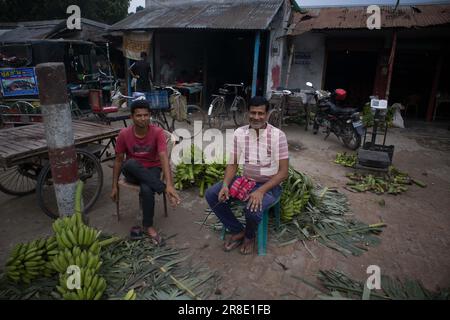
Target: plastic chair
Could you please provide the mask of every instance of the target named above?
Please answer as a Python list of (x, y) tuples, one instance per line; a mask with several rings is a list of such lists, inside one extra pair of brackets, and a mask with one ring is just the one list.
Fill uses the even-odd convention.
[[(279, 230), (280, 224), (281, 205), (280, 200), (281, 196), (276, 199), (276, 201), (264, 211), (262, 215), (262, 219), (258, 225), (257, 236), (257, 244), (258, 256), (265, 256), (267, 249), (267, 243), (269, 212), (273, 208), (275, 215), (275, 224), (276, 230)], [(221, 240), (225, 240), (226, 229), (223, 225), (221, 236)]]

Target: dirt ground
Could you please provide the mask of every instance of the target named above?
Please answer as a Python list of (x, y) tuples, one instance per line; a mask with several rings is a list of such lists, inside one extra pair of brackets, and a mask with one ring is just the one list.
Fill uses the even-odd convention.
[[(365, 223), (375, 223), (381, 220), (388, 224), (381, 235), (381, 244), (358, 257), (345, 257), (339, 253), (312, 242), (306, 243), (315, 256), (315, 260), (300, 242), (280, 248), (269, 238), (268, 254), (264, 257), (240, 255), (238, 251), (226, 253), (221, 250), (222, 243), (218, 233), (206, 228), (201, 229), (197, 222), (203, 220), (206, 203), (194, 190), (181, 192), (183, 204), (175, 210), (170, 209), (168, 219), (163, 216), (162, 197), (157, 197), (156, 226), (166, 235), (177, 235), (168, 240), (168, 245), (184, 249), (196, 260), (217, 271), (220, 276), (219, 289), (210, 299), (314, 299), (318, 292), (292, 276), (303, 277), (315, 283), (318, 269), (335, 269), (346, 273), (354, 278), (362, 281), (367, 278), (366, 270), (369, 265), (379, 265), (381, 273), (394, 277), (420, 280), (427, 289), (434, 290), (438, 287), (450, 287), (450, 168), (450, 131), (444, 126), (407, 122), (408, 129), (390, 129), (387, 143), (395, 145), (394, 166), (427, 183), (428, 187), (423, 189), (412, 185), (407, 192), (399, 196), (351, 193), (344, 189), (348, 169), (333, 163), (336, 153), (346, 150), (332, 135), (325, 142), (322, 135), (316, 136), (293, 124), (283, 128), (288, 137), (290, 148), (290, 162), (293, 167), (306, 173), (315, 181), (325, 186), (336, 187), (348, 196), (354, 216)], [(4, 265), (8, 253), (15, 244), (51, 234), (52, 221), (38, 209), (35, 194), (19, 198), (0, 193), (0, 265)], [(122, 206), (123, 218), (119, 223), (114, 215), (116, 207), (109, 198), (112, 169), (104, 162), (104, 185), (101, 196), (90, 214), (92, 224), (106, 232), (127, 236), (131, 226), (137, 224), (138, 203), (136, 197), (126, 196)], [(385, 200), (384, 208), (377, 203), (381, 199)]]

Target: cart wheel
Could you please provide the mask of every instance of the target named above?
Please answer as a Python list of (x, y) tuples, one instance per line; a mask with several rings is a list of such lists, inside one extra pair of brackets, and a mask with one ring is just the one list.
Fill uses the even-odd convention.
[[(77, 150), (78, 178), (84, 182), (83, 195), (83, 201), (85, 213), (94, 205), (100, 194), (103, 183), (103, 171), (99, 159), (92, 154), (83, 150)], [(37, 185), (37, 192), (38, 204), (45, 214), (54, 219), (58, 218), (59, 214), (52, 177), (49, 164), (44, 167), (39, 175)]]
[(269, 111), (268, 120), (269, 124), (270, 124), (278, 128), (281, 128), (282, 117), (281, 112), (278, 108), (276, 108)]
[(33, 193), (36, 188), (36, 182), (39, 174), (42, 168), (41, 164), (31, 163), (23, 163), (0, 171), (0, 191), (5, 193), (11, 195), (21, 196)]

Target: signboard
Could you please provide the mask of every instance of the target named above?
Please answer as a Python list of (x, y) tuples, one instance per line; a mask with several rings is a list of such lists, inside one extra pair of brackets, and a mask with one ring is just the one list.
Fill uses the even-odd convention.
[(0, 84), (3, 96), (6, 97), (11, 97), (25, 95), (39, 95), (37, 81), (34, 68), (6, 68), (4, 69), (0, 69)]
[(307, 52), (299, 51), (294, 53), (294, 64), (307, 65), (309, 65), (311, 62), (311, 52)]
[(150, 51), (150, 45), (153, 33), (149, 32), (141, 33), (134, 32), (132, 33), (125, 33), (123, 37), (123, 53), (125, 57), (134, 60), (141, 60), (140, 53), (145, 51), (148, 55)]

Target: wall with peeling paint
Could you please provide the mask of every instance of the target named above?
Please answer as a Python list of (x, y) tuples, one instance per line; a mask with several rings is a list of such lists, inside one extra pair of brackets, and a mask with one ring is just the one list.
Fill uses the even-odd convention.
[(268, 62), (266, 82), (266, 95), (269, 99), (271, 95), (271, 91), (282, 85), (283, 57), (286, 51), (286, 41), (284, 36), (288, 23), (291, 12), (289, 1), (285, 1), (285, 3), (274, 18), (270, 26), (270, 44), (268, 52)]
[[(294, 88), (307, 89), (305, 83), (308, 81), (312, 82), (316, 88), (322, 88), (324, 79), (323, 75), (325, 63), (325, 36), (321, 34), (308, 32), (294, 38), (294, 56), (292, 60), (292, 64), (290, 74), (288, 81), (288, 88)], [(289, 58), (287, 51), (283, 65), (283, 84), (286, 78), (286, 74), (288, 67)]]

